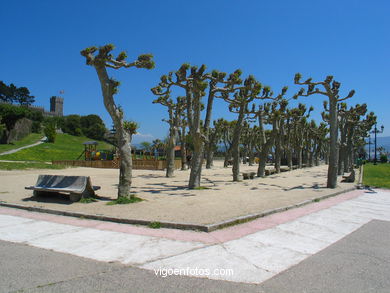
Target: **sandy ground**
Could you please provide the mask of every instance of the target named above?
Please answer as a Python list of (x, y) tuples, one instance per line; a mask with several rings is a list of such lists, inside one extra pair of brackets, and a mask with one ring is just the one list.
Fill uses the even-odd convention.
[[(165, 178), (165, 171), (133, 170), (133, 178), (132, 191), (145, 200), (135, 204), (107, 206), (108, 200), (115, 199), (117, 195), (118, 169), (73, 168), (61, 170), (35, 170), (13, 171), (0, 171), (0, 201), (25, 205), (59, 210), (124, 218), (154, 221), (162, 221), (197, 224), (211, 224), (237, 217), (299, 203), (304, 201), (351, 188), (354, 184), (348, 183), (339, 183), (336, 189), (325, 189), (326, 183), (327, 165), (302, 169), (239, 182), (232, 182), (232, 173), (231, 168), (223, 168), (221, 162), (216, 162), (216, 166), (209, 170), (204, 169), (202, 173), (202, 186), (210, 188), (203, 190), (190, 190), (186, 188), (189, 176), (189, 170), (183, 171), (175, 171), (175, 178)], [(97, 202), (87, 204), (70, 202), (66, 195), (55, 194), (51, 197), (36, 198), (32, 196), (32, 191), (23, 188), (35, 184), (38, 174), (74, 175), (91, 176), (92, 184), (102, 186), (97, 195), (103, 198)], [(241, 172), (256, 171), (257, 166), (241, 165)]]

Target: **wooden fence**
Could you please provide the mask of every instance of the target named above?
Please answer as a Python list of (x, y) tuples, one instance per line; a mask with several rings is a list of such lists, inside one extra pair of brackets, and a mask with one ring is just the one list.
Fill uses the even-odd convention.
[[(100, 160), (92, 161), (70, 160), (62, 160), (60, 161), (52, 161), (52, 164), (57, 165), (61, 165), (77, 167), (105, 168), (115, 169), (119, 168), (119, 160)], [(166, 160), (139, 160), (141, 159), (133, 160), (133, 169), (152, 170), (164, 170), (166, 167)], [(175, 169), (181, 169), (181, 160), (175, 160)]]

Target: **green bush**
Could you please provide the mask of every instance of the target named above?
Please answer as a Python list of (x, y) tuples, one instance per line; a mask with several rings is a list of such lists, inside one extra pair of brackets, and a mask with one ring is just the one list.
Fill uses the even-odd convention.
[(380, 157), (380, 162), (383, 163), (387, 163), (388, 159), (386, 154), (381, 154)]
[(148, 228), (156, 229), (160, 229), (161, 227), (161, 223), (159, 222), (151, 222), (148, 226), (150, 227)]
[(2, 118), (0, 115), (0, 139), (2, 137), (4, 130), (5, 132), (6, 126), (3, 124), (1, 124)]
[(37, 121), (33, 121), (32, 126), (32, 132), (35, 133), (41, 133), (42, 128), (41, 126), (41, 122)]
[(55, 126), (52, 124), (47, 124), (44, 129), (45, 136), (47, 137), (47, 142), (52, 143), (54, 143), (57, 135)]
[(124, 197), (119, 197), (116, 199), (107, 203), (106, 205), (126, 204), (136, 203), (142, 201), (142, 199), (135, 196), (134, 196), (130, 198)]

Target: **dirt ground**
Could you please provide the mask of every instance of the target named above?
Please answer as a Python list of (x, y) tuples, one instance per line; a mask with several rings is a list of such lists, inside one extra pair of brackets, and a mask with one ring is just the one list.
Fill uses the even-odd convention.
[[(71, 168), (62, 170), (35, 170), (13, 171), (0, 171), (0, 201), (10, 203), (67, 211), (131, 219), (197, 224), (211, 224), (237, 217), (295, 204), (312, 199), (348, 189), (355, 185), (348, 183), (339, 183), (336, 189), (325, 189), (327, 169), (325, 165), (286, 172), (252, 180), (244, 180), (240, 182), (232, 182), (232, 173), (231, 168), (222, 168), (222, 162), (217, 162), (212, 169), (203, 169), (201, 186), (209, 188), (202, 190), (190, 190), (186, 188), (190, 170), (183, 171), (177, 170), (174, 178), (165, 178), (165, 171), (133, 170), (133, 177), (132, 192), (145, 201), (132, 204), (122, 205), (105, 205), (108, 201), (117, 197), (118, 169)], [(97, 194), (101, 199), (96, 202), (85, 204), (77, 202), (73, 203), (69, 201), (67, 196), (54, 194), (50, 197), (36, 198), (32, 196), (32, 191), (23, 189), (27, 186), (34, 185), (39, 174), (68, 175), (90, 176), (93, 184), (101, 187)], [(257, 166), (241, 165), (241, 172), (256, 171)]]

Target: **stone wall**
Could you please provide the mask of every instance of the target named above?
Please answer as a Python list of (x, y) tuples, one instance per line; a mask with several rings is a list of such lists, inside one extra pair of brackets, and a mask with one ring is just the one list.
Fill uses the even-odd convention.
[(15, 124), (15, 125), (10, 131), (6, 130), (4, 131), (3, 135), (0, 140), (0, 143), (7, 144), (17, 141), (23, 138), (32, 132), (32, 125), (33, 121), (29, 119), (25, 118), (23, 118), (18, 120)]

